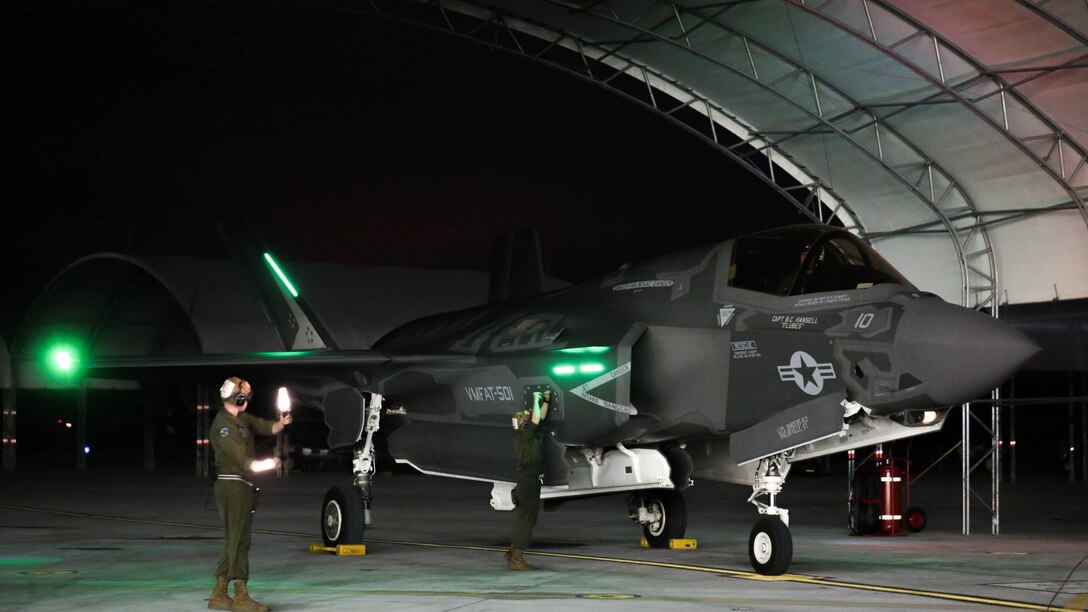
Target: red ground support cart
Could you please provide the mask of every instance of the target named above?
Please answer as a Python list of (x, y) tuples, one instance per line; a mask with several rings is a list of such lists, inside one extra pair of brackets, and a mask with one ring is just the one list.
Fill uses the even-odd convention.
[(910, 492), (910, 443), (903, 457), (895, 456), (891, 450), (885, 454), (881, 445), (859, 462), (855, 462), (853, 450), (849, 453), (849, 473), (850, 477), (848, 522), (851, 533), (855, 535), (872, 535), (891, 536), (900, 534), (905, 526), (911, 532), (920, 532), (926, 526), (926, 515), (922, 509), (911, 505)]

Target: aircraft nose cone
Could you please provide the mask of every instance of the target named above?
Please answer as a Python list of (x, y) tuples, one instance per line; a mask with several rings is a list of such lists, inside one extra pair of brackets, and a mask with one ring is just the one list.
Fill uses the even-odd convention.
[(934, 298), (916, 300), (906, 308), (896, 335), (895, 350), (904, 370), (924, 383), (929, 397), (937, 406), (952, 405), (975, 399), (1004, 382), (1041, 348), (1014, 327), (983, 313), (949, 304)]

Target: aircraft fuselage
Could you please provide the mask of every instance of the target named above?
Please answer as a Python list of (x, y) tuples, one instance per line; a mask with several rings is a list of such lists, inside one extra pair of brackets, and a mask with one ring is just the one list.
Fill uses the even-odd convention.
[(1000, 383), (1035, 349), (1020, 333), (982, 313), (951, 305), (912, 286), (863, 242), (841, 230), (820, 226), (795, 226), (712, 245), (624, 268), (599, 280), (533, 298), (426, 318), (395, 329), (374, 346), (385, 354), (447, 354), (473, 356), (472, 364), (399, 367), (373, 373), (372, 389), (404, 408), (405, 422), (389, 439), (395, 457), (426, 471), (489, 480), (509, 479), (513, 472), (511, 414), (527, 405), (532, 391), (550, 387), (557, 396), (545, 425), (554, 433), (546, 482), (563, 483), (569, 472), (563, 449), (608, 447), (612, 445), (667, 447), (729, 437), (744, 431), (744, 457), (792, 442), (807, 443), (843, 429), (843, 400), (864, 406), (867, 415), (911, 421), (910, 414), (970, 400)]

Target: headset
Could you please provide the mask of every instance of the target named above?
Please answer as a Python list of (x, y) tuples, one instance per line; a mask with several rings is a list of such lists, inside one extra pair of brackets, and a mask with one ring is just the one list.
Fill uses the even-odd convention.
[[(225, 380), (220, 389), (220, 396), (223, 401), (232, 400), (235, 406), (242, 406), (252, 398), (252, 392), (248, 393), (242, 392), (241, 388), (243, 381), (235, 377), (232, 377)], [(238, 392), (234, 393), (237, 388)]]

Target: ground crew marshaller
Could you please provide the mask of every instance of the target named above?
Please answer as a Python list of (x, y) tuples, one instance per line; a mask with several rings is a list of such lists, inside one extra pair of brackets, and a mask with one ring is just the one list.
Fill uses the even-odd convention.
[(533, 392), (533, 406), (531, 411), (520, 411), (514, 415), (514, 425), (517, 431), (514, 442), (514, 448), (517, 461), (517, 476), (516, 485), (513, 493), (516, 506), (510, 548), (505, 555), (508, 567), (515, 570), (530, 570), (534, 568), (523, 560), (523, 552), (530, 545), (533, 529), (538, 519), (541, 484), (540, 478), (543, 471), (543, 433), (539, 425), (547, 416), (552, 391)]
[[(210, 444), (214, 452), (217, 475), (214, 488), (218, 511), (225, 524), (225, 543), (216, 573), (216, 583), (208, 604), (208, 609), (253, 612), (266, 612), (270, 609), (250, 598), (247, 587), (249, 575), (248, 553), (251, 541), (252, 516), (256, 508), (256, 490), (247, 477), (253, 473), (278, 469), (281, 463), (279, 458), (256, 460), (254, 435), (273, 436), (281, 432), (292, 420), (289, 412), (284, 413), (278, 422), (256, 417), (245, 412), (253, 390), (248, 382), (233, 376), (224, 382), (220, 390), (222, 405), (212, 423), (210, 431)], [(228, 595), (228, 583), (234, 580), (234, 598)]]

